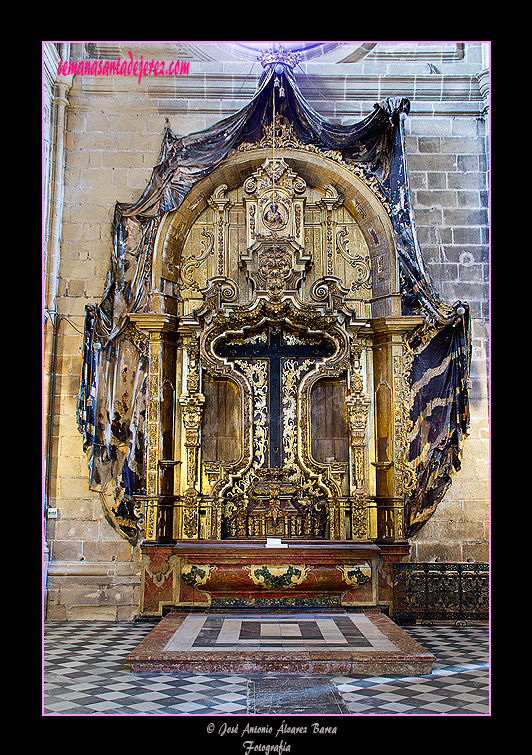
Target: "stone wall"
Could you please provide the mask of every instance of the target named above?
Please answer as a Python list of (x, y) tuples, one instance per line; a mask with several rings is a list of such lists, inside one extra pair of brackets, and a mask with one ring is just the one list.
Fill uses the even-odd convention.
[[(51, 463), (46, 469), (47, 504), (57, 511), (57, 518), (45, 518), (45, 567), (48, 620), (102, 619), (131, 620), (137, 613), (140, 574), (139, 553), (106, 522), (99, 495), (89, 491), (87, 465), (76, 423), (76, 405), (81, 367), (85, 305), (102, 300), (111, 261), (111, 222), (116, 202), (135, 202), (145, 189), (157, 160), (166, 117), (175, 133), (184, 134), (203, 129), (242, 107), (253, 96), (260, 71), (260, 64), (236, 58), (232, 46), (178, 43), (166, 46), (138, 45), (45, 45), (45, 223), (45, 401), (47, 406), (52, 368), (54, 324), (58, 327)], [(487, 561), (488, 479), (488, 414), (487, 410), (488, 294), (487, 73), (486, 46), (479, 43), (418, 43), (353, 45), (331, 47), (323, 57), (304, 61), (296, 72), (302, 91), (316, 109), (328, 118), (353, 123), (370, 113), (375, 102), (402, 95), (411, 98), (411, 113), (406, 123), (410, 176), (419, 238), (428, 269), (445, 301), (466, 300), (472, 305), (473, 351), (470, 436), (465, 443), (463, 467), (436, 513), (412, 542), (412, 560)], [(130, 49), (134, 57), (190, 60), (189, 73), (172, 77), (123, 77), (73, 76), (56, 78), (59, 51), (64, 59), (126, 58)], [(46, 412), (45, 446), (48, 450), (50, 419)], [(60, 117), (64, 100), (65, 128)]]
[(486, 117), (479, 115), (471, 119), (437, 118), (422, 124), (414, 118), (410, 118), (408, 144), (410, 175), (419, 240), (427, 267), (438, 290), (447, 302), (467, 300), (471, 308), (473, 349), (471, 371), (472, 388), (470, 393), (471, 427), (469, 436), (464, 445), (462, 469), (453, 479), (453, 484), (431, 519), (413, 541), (411, 560), (426, 561), (488, 561), (488, 498), (489, 494), (488, 445), (488, 351), (489, 295), (487, 146)]

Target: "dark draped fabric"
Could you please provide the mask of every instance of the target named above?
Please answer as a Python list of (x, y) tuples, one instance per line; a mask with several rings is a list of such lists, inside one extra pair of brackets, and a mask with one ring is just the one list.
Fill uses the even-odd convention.
[[(166, 124), (159, 157), (146, 190), (136, 203), (115, 205), (112, 269), (102, 302), (86, 308), (84, 361), (78, 403), (78, 424), (88, 456), (91, 490), (115, 493), (118, 521), (134, 524), (130, 496), (145, 491), (143, 450), (144, 411), (147, 365), (146, 351), (128, 328), (128, 314), (147, 310), (151, 259), (157, 219), (179, 207), (192, 187), (212, 171), (240, 144), (257, 142), (263, 135), (263, 125), (272, 119), (272, 93), (276, 77), (273, 64), (265, 69), (253, 99), (235, 114), (202, 131), (178, 138)], [(451, 475), (460, 468), (461, 445), (468, 426), (469, 308), (465, 303), (445, 304), (440, 299), (425, 270), (417, 238), (408, 181), (403, 123), (411, 105), (407, 99), (388, 100), (374, 106), (373, 112), (359, 123), (347, 126), (329, 122), (317, 113), (303, 97), (292, 71), (285, 67), (280, 78), (286, 94), (282, 102), (282, 116), (291, 122), (298, 140), (324, 151), (339, 151), (346, 162), (358, 165), (377, 179), (390, 204), (400, 267), (404, 314), (424, 314), (426, 323), (410, 340), (413, 356), (411, 381), (415, 398), (411, 418), (414, 427), (409, 457), (416, 470), (417, 485), (405, 500), (407, 536), (414, 535), (430, 516), (450, 483)], [(457, 314), (458, 304), (463, 308), (464, 314)]]

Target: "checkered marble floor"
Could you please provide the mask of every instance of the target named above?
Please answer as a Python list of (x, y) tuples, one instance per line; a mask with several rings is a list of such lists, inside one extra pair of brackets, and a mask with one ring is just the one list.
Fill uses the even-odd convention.
[[(331, 677), (304, 675), (296, 678), (275, 674), (253, 675), (225, 674), (193, 675), (131, 673), (125, 659), (153, 628), (153, 624), (91, 622), (51, 623), (44, 625), (43, 715), (236, 715), (278, 713), (331, 713), (359, 715), (485, 715), (489, 713), (488, 692), (488, 628), (485, 624), (460, 627), (438, 625), (403, 627), (408, 634), (436, 657), (432, 674), (414, 677), (352, 675)], [(277, 698), (274, 711), (268, 693), (276, 679), (279, 689), (287, 688), (287, 696)]]
[(489, 629), (487, 625), (475, 625), (463, 627), (435, 625), (403, 627), (413, 638), (437, 658), (431, 674), (417, 677), (335, 677), (333, 680), (351, 714), (373, 714), (484, 715), (489, 714)]

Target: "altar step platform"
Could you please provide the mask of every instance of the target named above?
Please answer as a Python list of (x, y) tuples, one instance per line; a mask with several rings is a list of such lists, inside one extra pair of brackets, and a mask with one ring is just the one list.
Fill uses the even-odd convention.
[(263, 673), (345, 675), (353, 674), (376, 675), (406, 675), (413, 676), (430, 674), (435, 658), (389, 618), (377, 610), (355, 612), (339, 610), (312, 613), (237, 612), (173, 612), (164, 617), (127, 657), (132, 672), (205, 674), (210, 673)]

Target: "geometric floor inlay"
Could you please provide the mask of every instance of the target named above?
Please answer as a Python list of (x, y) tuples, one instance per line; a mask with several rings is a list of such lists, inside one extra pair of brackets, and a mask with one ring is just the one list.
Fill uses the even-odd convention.
[(263, 613), (169, 613), (129, 655), (128, 659), (134, 671), (152, 671), (216, 673), (260, 673), (275, 672), (291, 674), (310, 673), (429, 673), (435, 658), (380, 611), (279, 614)]
[[(153, 632), (153, 625), (132, 623), (82, 622), (49, 622), (44, 627), (44, 648), (43, 711), (44, 716), (163, 715), (199, 716), (199, 725), (204, 729), (213, 720), (217, 728), (234, 716), (257, 715), (260, 725), (265, 715), (323, 714), (325, 724), (337, 713), (342, 720), (363, 715), (393, 716), (416, 715), (489, 715), (489, 629), (487, 625), (459, 627), (438, 625), (405, 627), (407, 634), (436, 657), (432, 673), (423, 675), (371, 674), (263, 674), (235, 673), (193, 674), (189, 673), (132, 672), (126, 660), (129, 653)], [(175, 625), (162, 642), (166, 644), (175, 631)], [(205, 733), (209, 745), (213, 735)]]
[(366, 651), (372, 650), (397, 651), (397, 647), (363, 614), (329, 614), (281, 615), (223, 616), (199, 614), (189, 614), (164, 647), (164, 651), (181, 651), (191, 652), (208, 650), (222, 652), (253, 649), (275, 651), (297, 650), (304, 651), (326, 647), (330, 649)]

